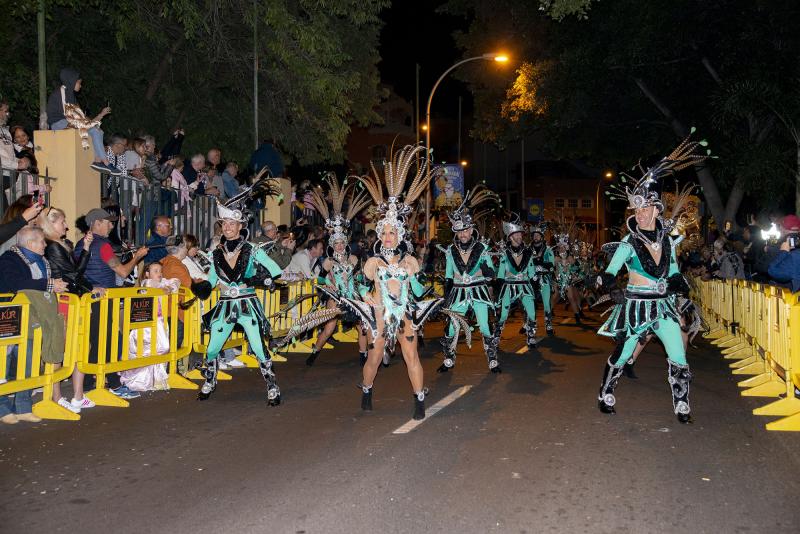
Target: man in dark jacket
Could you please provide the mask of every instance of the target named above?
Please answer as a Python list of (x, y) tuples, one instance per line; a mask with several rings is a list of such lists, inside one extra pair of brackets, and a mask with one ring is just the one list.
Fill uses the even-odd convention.
[(49, 263), (44, 257), (45, 245), (44, 235), (41, 229), (27, 226), (18, 231), (18, 245), (5, 252), (0, 258), (0, 271), (3, 275), (0, 279), (0, 293), (14, 293), (25, 289), (29, 289), (52, 292), (65, 292), (68, 285), (61, 279), (52, 279)]
[(800, 288), (800, 218), (794, 215), (787, 215), (783, 220), (782, 224), (785, 237), (780, 246), (780, 250), (775, 258), (769, 266), (769, 273), (777, 282), (790, 283), (792, 292), (797, 292)]

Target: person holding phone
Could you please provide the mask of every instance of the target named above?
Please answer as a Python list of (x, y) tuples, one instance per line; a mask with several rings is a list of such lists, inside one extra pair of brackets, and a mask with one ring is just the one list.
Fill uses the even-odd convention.
[(785, 216), (782, 222), (784, 237), (780, 245), (780, 249), (777, 255), (768, 268), (769, 275), (777, 281), (790, 284), (792, 292), (797, 292), (800, 288), (800, 218), (793, 214)]

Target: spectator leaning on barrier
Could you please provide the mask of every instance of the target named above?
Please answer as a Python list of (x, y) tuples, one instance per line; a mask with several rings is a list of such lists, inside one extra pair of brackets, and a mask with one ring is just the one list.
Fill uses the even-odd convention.
[(800, 288), (800, 218), (794, 215), (787, 215), (783, 220), (782, 224), (784, 231), (784, 238), (780, 246), (780, 250), (775, 258), (769, 266), (769, 273), (776, 281), (784, 283), (790, 283), (792, 292), (797, 292)]
[[(87, 247), (86, 238), (82, 238), (76, 245), (74, 256), (78, 259), (84, 248), (89, 248), (90, 256), (86, 271), (86, 277), (93, 286), (106, 289), (117, 287), (117, 277), (124, 279), (128, 277), (135, 267), (148, 252), (146, 247), (137, 250), (131, 260), (124, 265), (115, 254), (108, 237), (117, 218), (103, 209), (96, 208), (91, 210), (86, 214), (85, 219), (93, 238)], [(88, 358), (90, 363), (97, 363), (99, 350), (100, 312), (100, 302), (93, 302), (90, 308), (90, 329), (89, 338), (90, 348)], [(106, 376), (111, 392), (123, 398), (134, 398), (140, 396), (120, 384), (119, 377), (115, 372)], [(108, 335), (106, 343), (106, 354), (110, 356), (112, 336)], [(122, 355), (122, 348), (121, 339), (118, 339), (117, 353)]]
[(204, 257), (200, 251), (198, 241), (194, 235), (188, 234), (182, 235), (182, 242), (187, 249), (187, 253), (186, 257), (182, 259), (182, 263), (187, 269), (190, 275), (193, 280), (207, 280), (208, 276), (207, 272), (209, 267), (209, 261)]
[[(27, 343), (26, 377), (32, 374), (33, 326), (38, 325), (42, 331), (42, 361), (46, 363), (57, 363), (63, 360), (64, 348), (64, 324), (57, 312), (57, 299), (54, 293), (66, 291), (67, 284), (61, 279), (52, 279), (49, 263), (44, 256), (45, 246), (44, 234), (40, 228), (29, 226), (20, 230), (17, 236), (17, 244), (0, 257), (0, 293), (23, 293), (30, 301), (30, 329), (25, 335)], [(32, 422), (37, 422), (41, 419), (32, 414), (31, 390), (16, 392), (13, 403), (8, 397), (0, 398), (0, 420), (12, 424), (20, 420)], [(14, 345), (7, 353), (6, 376), (14, 376), (17, 366), (18, 346)]]
[(324, 250), (323, 242), (312, 238), (308, 243), (306, 248), (294, 254), (289, 264), (285, 270), (288, 273), (294, 273), (303, 275), (307, 279), (311, 279), (316, 277), (321, 269), (321, 262), (319, 261), (323, 254)]
[[(93, 288), (84, 275), (89, 259), (89, 254), (87, 250), (83, 251), (77, 261), (73, 255), (73, 244), (66, 238), (67, 228), (65, 212), (57, 208), (49, 207), (39, 216), (40, 226), (44, 232), (46, 243), (45, 256), (50, 263), (52, 277), (63, 279), (67, 284), (67, 292), (80, 296), (89, 292), (101, 293), (105, 290), (98, 288)], [(94, 402), (84, 396), (83, 384), (84, 374), (76, 367), (72, 374), (73, 394), (71, 401), (61, 396), (60, 383), (53, 383), (53, 401), (75, 413), (80, 413), (82, 409), (94, 407)], [(84, 239), (84, 244), (90, 245), (94, 235), (88, 233)], [(62, 309), (63, 316), (67, 316), (68, 310)]]

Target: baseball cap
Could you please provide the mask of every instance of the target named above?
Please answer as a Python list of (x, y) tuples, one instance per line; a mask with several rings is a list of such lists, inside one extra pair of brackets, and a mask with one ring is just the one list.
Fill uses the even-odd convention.
[(95, 208), (88, 211), (85, 217), (86, 223), (90, 227), (94, 222), (102, 220), (117, 221), (118, 217), (109, 213), (105, 210), (100, 208)]
[(800, 217), (793, 214), (791, 214), (784, 217), (782, 221), (782, 226), (785, 231), (794, 232), (800, 232)]

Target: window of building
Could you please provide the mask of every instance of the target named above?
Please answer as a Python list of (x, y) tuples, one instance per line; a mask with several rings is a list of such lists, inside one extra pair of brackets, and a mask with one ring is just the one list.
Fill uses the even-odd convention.
[(568, 207), (571, 208), (577, 208), (578, 206), (578, 199), (576, 198), (572, 198), (568, 199)]
[(565, 199), (563, 198), (555, 198), (554, 201), (554, 207), (557, 208), (564, 208), (565, 206)]
[(582, 198), (581, 201), (581, 208), (584, 209), (590, 209), (594, 207), (593, 204), (593, 199), (587, 198)]

